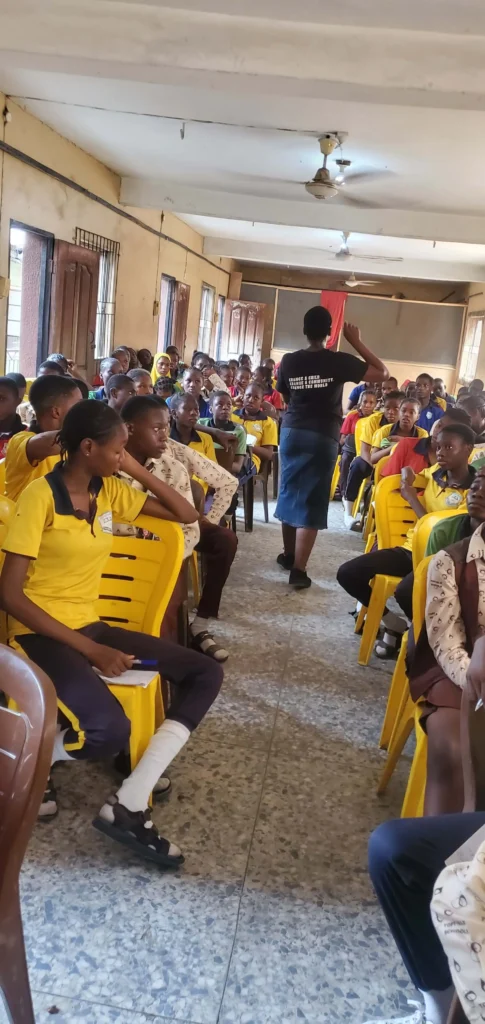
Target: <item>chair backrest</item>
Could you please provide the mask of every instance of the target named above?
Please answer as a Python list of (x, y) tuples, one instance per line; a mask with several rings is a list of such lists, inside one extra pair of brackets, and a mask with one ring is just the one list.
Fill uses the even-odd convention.
[(375, 486), (380, 481), (384, 467), (390, 458), (390, 454), (378, 460), (375, 466), (374, 471), (374, 480)]
[(366, 417), (362, 417), (357, 421), (354, 434), (355, 442), (356, 455), (360, 456), (361, 451), (362, 435), (364, 428), (366, 424)]
[(428, 541), (433, 528), (442, 520), (457, 515), (456, 509), (428, 513), (418, 520), (413, 535), (413, 546), (412, 550), (413, 560), (413, 569), (415, 570), (424, 557)]
[(184, 552), (184, 542), (181, 527), (177, 524), (142, 515), (136, 519), (136, 525), (151, 531), (159, 540), (146, 540), (119, 536), (113, 538), (113, 546), (102, 575), (100, 595), (97, 604), (97, 610), (101, 619), (114, 626), (143, 632), (155, 636), (160, 636), (160, 627), (182, 565)]
[(416, 569), (414, 575), (412, 602), (413, 618), (413, 629), (416, 640), (418, 639), (425, 617), (428, 566), (432, 555), (422, 559)]
[(5, 487), (5, 458), (0, 460), (0, 495), (3, 495)]
[(0, 645), (0, 676), (2, 688), (18, 709), (14, 711), (0, 705), (0, 920), (9, 919), (6, 910), (10, 900), (17, 893), (18, 877), (29, 839), (36, 821), (50, 768), (57, 721), (57, 705), (55, 689), (49, 678), (36, 666), (6, 646)]
[(380, 549), (403, 545), (409, 528), (413, 526), (417, 518), (415, 513), (401, 495), (400, 490), (401, 478), (398, 474), (382, 478), (375, 490), (375, 512), (378, 549)]

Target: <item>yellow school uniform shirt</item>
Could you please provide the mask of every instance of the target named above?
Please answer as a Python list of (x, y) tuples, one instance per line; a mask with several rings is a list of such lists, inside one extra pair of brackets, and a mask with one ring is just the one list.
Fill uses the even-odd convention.
[(365, 443), (372, 446), (374, 435), (378, 429), (385, 425), (385, 417), (383, 411), (378, 411), (360, 421), (363, 425), (361, 429), (360, 444)]
[[(372, 439), (372, 447), (379, 448), (388, 446), (381, 443), (388, 438), (390, 442), (389, 447), (390, 448), (392, 444), (398, 443), (401, 438), (398, 434), (389, 439), (389, 436), (396, 425), (394, 424), (390, 424), (379, 428), (375, 433)], [(416, 432), (414, 435), (416, 438), (427, 437), (429, 432), (420, 427), (415, 427)]]
[[(278, 444), (278, 429), (276, 420), (268, 416), (265, 418), (251, 420), (244, 418), (237, 413), (233, 413), (232, 418), (234, 422), (243, 426), (247, 434), (251, 435), (256, 438), (256, 446), (271, 446), (276, 447)], [(252, 460), (256, 466), (258, 473), (261, 465), (261, 459), (253, 453)]]
[[(101, 575), (112, 546), (112, 521), (133, 522), (142, 510), (147, 498), (145, 493), (136, 490), (115, 477), (93, 478), (91, 492), (96, 503), (92, 523), (75, 515), (71, 500), (62, 478), (62, 470), (60, 465), (48, 476), (33, 481), (22, 493), (17, 504), (16, 513), (3, 544), (3, 551), (25, 556), (31, 559), (23, 591), (29, 599), (58, 621), (72, 629), (77, 630), (99, 620), (95, 604), (99, 596)], [(8, 639), (33, 631), (8, 615)]]
[(22, 431), (10, 438), (5, 457), (5, 495), (13, 501), (17, 501), (21, 493), (30, 482), (43, 476), (52, 471), (61, 458), (58, 454), (31, 464), (27, 456), (27, 445), (29, 440), (37, 435), (32, 431)]
[[(466, 497), (470, 485), (465, 488), (451, 487), (447, 485), (447, 471), (435, 465), (424, 470), (416, 476), (413, 484), (414, 488), (423, 492), (419, 497), (427, 513), (442, 511), (454, 510), (458, 514), (467, 512)], [(415, 527), (414, 524), (408, 532), (404, 546), (408, 550), (412, 550), (412, 539)], [(469, 465), (469, 471), (472, 479), (475, 475), (475, 469)]]
[(447, 405), (446, 400), (440, 397), (435, 396), (433, 400), (435, 404), (438, 404), (444, 411), (445, 413), (447, 410)]

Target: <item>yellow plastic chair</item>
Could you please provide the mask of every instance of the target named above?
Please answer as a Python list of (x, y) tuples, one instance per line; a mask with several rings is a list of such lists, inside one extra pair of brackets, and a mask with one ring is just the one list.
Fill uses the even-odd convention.
[(333, 501), (337, 487), (339, 479), (340, 473), (340, 469), (341, 457), (342, 456), (338, 455), (335, 465), (331, 483), (330, 494), (330, 501)]
[(357, 422), (355, 428), (354, 436), (355, 442), (356, 456), (360, 456), (361, 452), (362, 439), (362, 435), (366, 426), (367, 422), (367, 417), (361, 417)]
[[(366, 543), (365, 553), (371, 550), (375, 542), (375, 489), (380, 481), (385, 464), (389, 461), (390, 455), (388, 455), (379, 460), (374, 469), (374, 486), (370, 500), (369, 509), (363, 534), (363, 538)], [(372, 536), (372, 542), (368, 542)]]
[[(377, 790), (378, 794), (382, 794), (386, 788), (413, 728), (416, 734), (416, 746), (401, 812), (402, 817), (419, 816), (423, 812), (426, 777), (426, 758), (427, 744), (426, 735), (420, 724), (421, 706), (413, 702), (406, 679), (406, 688), (402, 691), (400, 705), (397, 710), (396, 721), (389, 740), (387, 757)], [(427, 575), (430, 557), (422, 560), (415, 572), (413, 592), (413, 629), (415, 637), (419, 637), (425, 616)]]
[(403, 636), (399, 653), (392, 678), (378, 748), (387, 750), (395, 727), (403, 711), (403, 698), (405, 703), (408, 693), (408, 681), (406, 671), (406, 657), (408, 637), (408, 630)]
[[(403, 545), (409, 528), (416, 522), (416, 515), (400, 494), (400, 475), (394, 475), (382, 479), (376, 488), (375, 497), (375, 508), (377, 541), (378, 549), (385, 549)], [(378, 574), (372, 582), (372, 593), (370, 602), (366, 613), (358, 659), (359, 665), (367, 665), (373, 649), (386, 603), (400, 581), (400, 577)]]
[(5, 485), (5, 459), (0, 459), (0, 495), (4, 495)]
[(455, 508), (454, 510), (450, 510), (428, 513), (417, 521), (413, 537), (413, 547), (412, 551), (413, 557), (413, 566), (414, 572), (425, 556), (426, 547), (431, 533), (433, 529), (441, 520), (455, 516), (464, 512), (458, 514)]
[[(101, 619), (109, 624), (159, 637), (162, 620), (182, 566), (184, 546), (182, 529), (176, 524), (140, 515), (135, 524), (148, 529), (158, 537), (158, 541), (114, 536), (112, 550), (103, 572), (97, 610)], [(132, 769), (138, 763), (157, 727), (163, 719), (163, 712), (159, 674), (155, 673), (147, 687), (110, 684), (109, 688), (119, 701), (131, 723), (130, 754)]]
[[(15, 503), (5, 496), (0, 495), (0, 571), (3, 565), (4, 558), (4, 554), (1, 550), (2, 545), (8, 530), (9, 523), (15, 511)], [(7, 625), (6, 614), (2, 609), (0, 612), (0, 643), (7, 645)]]

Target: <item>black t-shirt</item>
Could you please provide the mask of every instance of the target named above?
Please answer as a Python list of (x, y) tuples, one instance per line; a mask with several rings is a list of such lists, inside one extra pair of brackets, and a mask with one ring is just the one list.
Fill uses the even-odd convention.
[(344, 382), (361, 382), (367, 369), (367, 363), (353, 355), (326, 350), (314, 351), (303, 349), (283, 355), (278, 374), (277, 390), (290, 399), (282, 426), (314, 430), (325, 434), (338, 441), (342, 419), (342, 396)]

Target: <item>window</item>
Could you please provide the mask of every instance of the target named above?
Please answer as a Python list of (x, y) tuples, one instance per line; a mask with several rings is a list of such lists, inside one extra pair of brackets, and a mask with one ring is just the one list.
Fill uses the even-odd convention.
[(198, 344), (198, 349), (204, 352), (210, 353), (213, 322), (215, 297), (215, 289), (203, 283), (202, 290), (199, 325)]
[(221, 357), (221, 351), (222, 335), (224, 316), (225, 302), (225, 298), (222, 294), (218, 296), (217, 318), (216, 341), (216, 358), (218, 361)]
[(35, 377), (37, 364), (46, 357), (48, 346), (48, 335), (53, 236), (45, 232), (12, 221), (10, 229), (9, 271), (10, 287), (7, 310), (7, 327), (5, 372), (20, 372), (29, 377)]
[(75, 244), (100, 254), (94, 357), (99, 360), (109, 355), (114, 346), (114, 333), (115, 303), (120, 243), (111, 240), (80, 228), (76, 228), (75, 237)]
[(485, 317), (485, 313), (480, 313), (476, 315), (470, 315), (467, 320), (465, 336), (460, 362), (459, 375), (459, 384), (466, 384), (471, 382), (475, 378), (480, 348)]
[(167, 347), (172, 344), (172, 337), (174, 313), (174, 307), (176, 292), (176, 279), (170, 276), (163, 274), (161, 278), (159, 327), (158, 336), (158, 351), (166, 351)]

